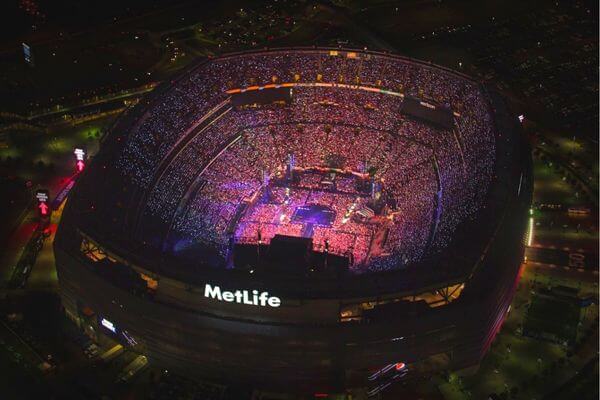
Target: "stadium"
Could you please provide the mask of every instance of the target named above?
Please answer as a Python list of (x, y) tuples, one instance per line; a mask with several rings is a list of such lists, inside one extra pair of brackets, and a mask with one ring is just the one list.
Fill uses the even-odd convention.
[(530, 152), (517, 120), (496, 92), (476, 80), (443, 67), (387, 53), (327, 48), (289, 48), (230, 54), (198, 62), (159, 87), (119, 118), (102, 140), (100, 150), (82, 174), (68, 199), (54, 244), (62, 301), (66, 314), (97, 340), (114, 340), (148, 357), (156, 365), (196, 378), (299, 393), (333, 393), (359, 386), (373, 396), (394, 382), (443, 370), (476, 368), (502, 325), (515, 291), (527, 237), (532, 184)]

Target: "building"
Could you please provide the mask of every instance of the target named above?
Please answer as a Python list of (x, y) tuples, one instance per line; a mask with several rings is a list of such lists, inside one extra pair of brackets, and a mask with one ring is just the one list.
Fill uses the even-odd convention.
[(389, 54), (335, 49), (296, 48), (233, 54), (197, 63), (128, 110), (104, 136), (100, 151), (81, 176), (66, 205), (54, 245), (61, 293), (66, 314), (85, 328), (89, 326), (147, 356), (150, 362), (180, 373), (221, 382), (247, 383), (265, 389), (312, 393), (364, 386), (373, 394), (397, 380), (438, 370), (471, 368), (479, 363), (502, 325), (515, 291), (523, 256), (532, 187), (530, 150), (517, 121), (494, 91), (464, 75), (431, 64)]

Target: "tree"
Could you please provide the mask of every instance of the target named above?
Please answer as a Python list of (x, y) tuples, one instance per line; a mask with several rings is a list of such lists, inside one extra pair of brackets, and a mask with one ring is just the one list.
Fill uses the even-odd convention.
[(510, 389), (510, 396), (514, 398), (516, 397), (519, 391), (518, 387), (515, 386)]

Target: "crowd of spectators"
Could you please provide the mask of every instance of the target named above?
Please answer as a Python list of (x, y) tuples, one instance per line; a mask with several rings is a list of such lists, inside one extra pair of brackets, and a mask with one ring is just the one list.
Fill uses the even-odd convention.
[[(323, 204), (336, 212), (332, 227), (317, 226), (309, 231), (317, 248), (349, 256), (357, 270), (391, 268), (419, 260), (426, 251), (441, 249), (449, 243), (458, 224), (475, 213), (484, 199), (494, 164), (494, 129), (487, 102), (478, 85), (463, 77), (441, 69), (393, 57), (369, 54), (334, 54), (320, 49), (295, 52), (270, 52), (238, 55), (207, 62), (196, 67), (171, 85), (163, 95), (150, 101), (143, 115), (132, 123), (128, 139), (117, 165), (140, 189), (149, 192), (143, 213), (158, 217), (179, 235), (214, 248), (225, 261), (232, 237), (268, 241), (276, 234), (305, 235), (305, 227), (290, 220), (295, 207), (307, 204)], [(348, 175), (338, 174), (335, 190), (322, 190), (316, 174), (305, 174), (301, 187), (273, 188), (266, 178), (282, 172), (291, 153), (298, 168), (321, 166), (370, 173), (373, 179), (381, 182), (387, 197), (393, 199), (393, 216), (378, 225), (346, 219), (351, 205), (355, 211), (369, 199), (347, 193), (357, 189)], [(236, 109), (228, 102), (228, 89), (284, 82), (294, 82), (291, 105)], [(403, 96), (413, 96), (451, 109), (455, 116), (455, 129), (447, 130), (406, 117), (401, 113)], [(377, 262), (368, 263), (372, 239), (377, 229), (385, 229), (387, 238)], [(194, 135), (182, 149), (176, 146), (182, 135)], [(190, 129), (201, 119), (207, 122), (198, 130)], [(158, 174), (161, 160), (168, 160), (166, 168)], [(363, 90), (364, 86), (381, 90)], [(270, 196), (257, 196), (268, 191)]]

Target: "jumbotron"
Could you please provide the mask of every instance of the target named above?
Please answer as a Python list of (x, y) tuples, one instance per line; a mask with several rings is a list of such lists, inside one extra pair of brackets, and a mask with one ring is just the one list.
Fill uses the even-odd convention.
[(531, 155), (518, 120), (495, 90), (465, 75), (433, 64), (385, 53), (323, 48), (293, 48), (236, 53), (200, 61), (125, 111), (101, 140), (100, 150), (78, 180), (65, 208), (54, 245), (62, 300), (66, 314), (98, 341), (115, 341), (147, 357), (153, 364), (197, 379), (243, 384), (266, 390), (335, 393), (358, 387), (374, 395), (394, 382), (447, 370), (474, 370), (484, 356), (510, 309), (523, 257), (532, 189)]

